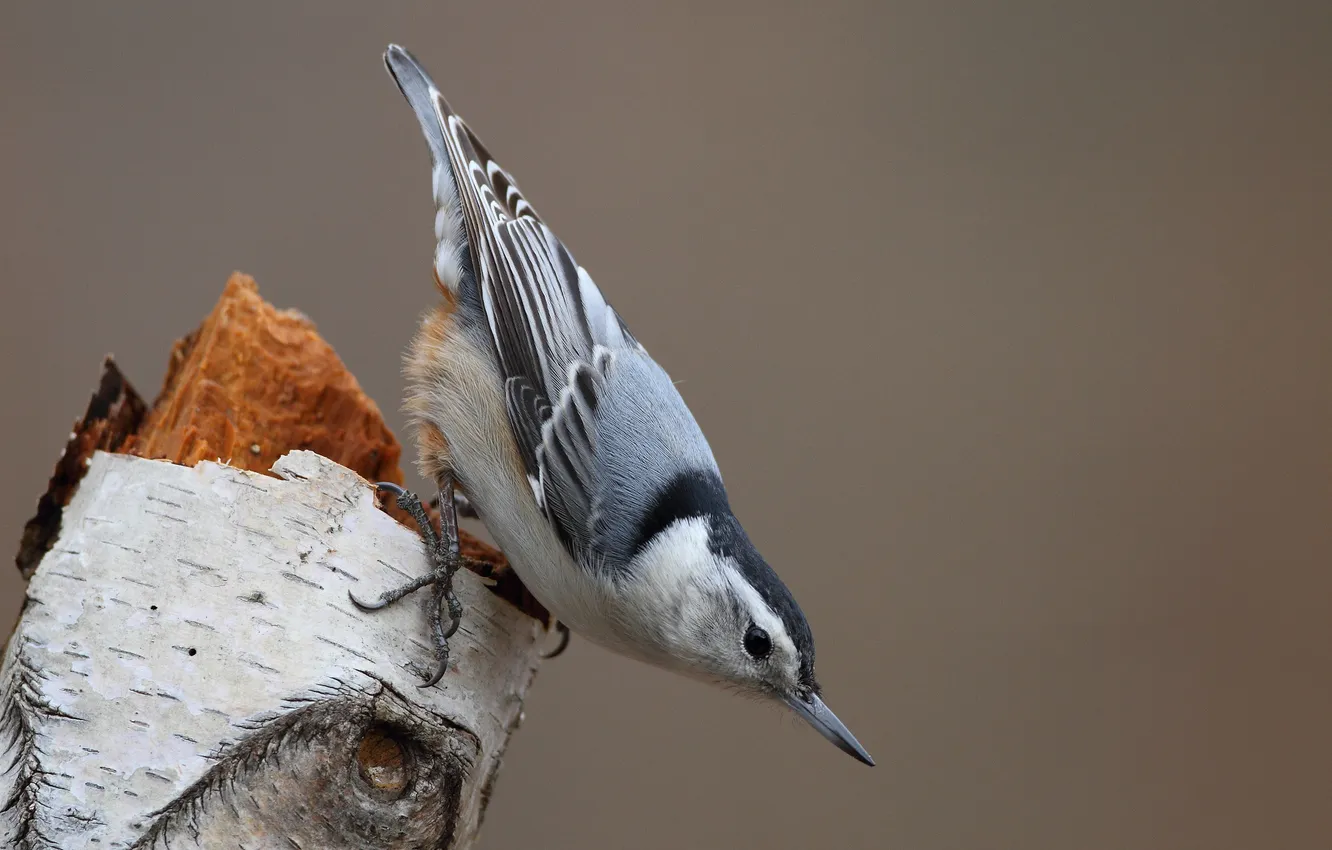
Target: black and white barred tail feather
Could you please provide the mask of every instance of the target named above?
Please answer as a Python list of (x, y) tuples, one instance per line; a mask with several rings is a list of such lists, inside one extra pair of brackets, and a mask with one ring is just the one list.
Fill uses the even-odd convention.
[(433, 196), (437, 207), (435, 273), (441, 284), (465, 298), (477, 290), (507, 374), (526, 374), (540, 378), (535, 384), (549, 399), (557, 395), (570, 361), (590, 358), (594, 344), (618, 347), (637, 344), (587, 274), (524, 197), (512, 176), (493, 159), (485, 146), (451, 107), (419, 63), (404, 49), (393, 44), (385, 54), (386, 65), (418, 118), (432, 156)]

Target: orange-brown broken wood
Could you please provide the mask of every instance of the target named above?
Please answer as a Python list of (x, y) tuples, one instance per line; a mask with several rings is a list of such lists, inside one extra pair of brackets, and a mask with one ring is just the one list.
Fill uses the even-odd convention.
[(400, 446), (385, 424), (379, 410), (306, 316), (294, 310), (279, 310), (263, 300), (252, 277), (237, 273), (230, 278), (220, 300), (198, 329), (175, 344), (162, 390), (129, 448), (130, 453), (192, 466), (201, 460), (221, 461), (237, 467), (267, 474), (274, 462), (291, 449), (308, 449), (348, 467), (369, 480), (401, 483)]

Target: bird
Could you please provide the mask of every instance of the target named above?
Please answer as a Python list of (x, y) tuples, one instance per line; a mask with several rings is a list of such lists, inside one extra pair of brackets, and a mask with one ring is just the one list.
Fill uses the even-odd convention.
[(873, 758), (824, 702), (815, 673), (815, 647), (810, 625), (789, 589), (757, 549), (732, 511), (713, 450), (667, 372), (648, 354), (593, 281), (467, 124), (454, 112), (422, 65), (396, 43), (383, 54), (388, 71), (416, 116), (429, 148), (435, 209), (433, 273), (442, 301), (426, 313), (404, 358), (405, 408), (414, 430), (421, 473), (439, 486), (440, 533), (436, 535), (417, 495), (392, 484), (382, 484), (416, 520), (432, 565), (430, 573), (357, 606), (373, 611), (432, 584), (431, 627), (438, 666), (421, 687), (436, 685), (448, 670), (448, 641), (464, 614), (452, 588), (453, 574), (464, 560), (459, 554), (455, 500), (460, 488), (529, 591), (569, 630), (616, 653), (699, 680), (786, 705), (845, 753), (872, 767)]

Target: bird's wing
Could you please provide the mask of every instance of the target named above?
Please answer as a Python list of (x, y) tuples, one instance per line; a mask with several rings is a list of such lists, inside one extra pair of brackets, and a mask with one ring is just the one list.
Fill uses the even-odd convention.
[[(536, 498), (571, 554), (585, 563), (597, 557), (594, 544), (602, 485), (594, 417), (609, 365), (617, 350), (640, 347), (590, 278), (523, 196), (511, 176), (496, 163), (479, 139), (453, 111), (417, 61), (403, 49), (392, 45), (385, 56), (386, 64), (417, 115), (435, 160), (437, 215), (437, 275), (462, 286), (475, 285), (502, 372), (508, 416)], [(453, 272), (439, 257), (468, 257), (470, 267)], [(459, 229), (447, 223), (460, 217), (466, 246), (444, 244)]]

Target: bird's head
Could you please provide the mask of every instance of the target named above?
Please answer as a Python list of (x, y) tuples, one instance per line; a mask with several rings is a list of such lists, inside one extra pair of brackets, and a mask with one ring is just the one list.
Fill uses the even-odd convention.
[(655, 533), (635, 557), (634, 574), (650, 586), (640, 587), (641, 609), (629, 615), (638, 623), (652, 622), (655, 627), (653, 642), (660, 649), (653, 661), (697, 678), (787, 705), (836, 746), (866, 764), (874, 765), (872, 758), (822, 700), (814, 671), (815, 653), (814, 640), (806, 618), (787, 587), (757, 551), (729, 507), (714, 503), (710, 510), (691, 516), (675, 516)]

